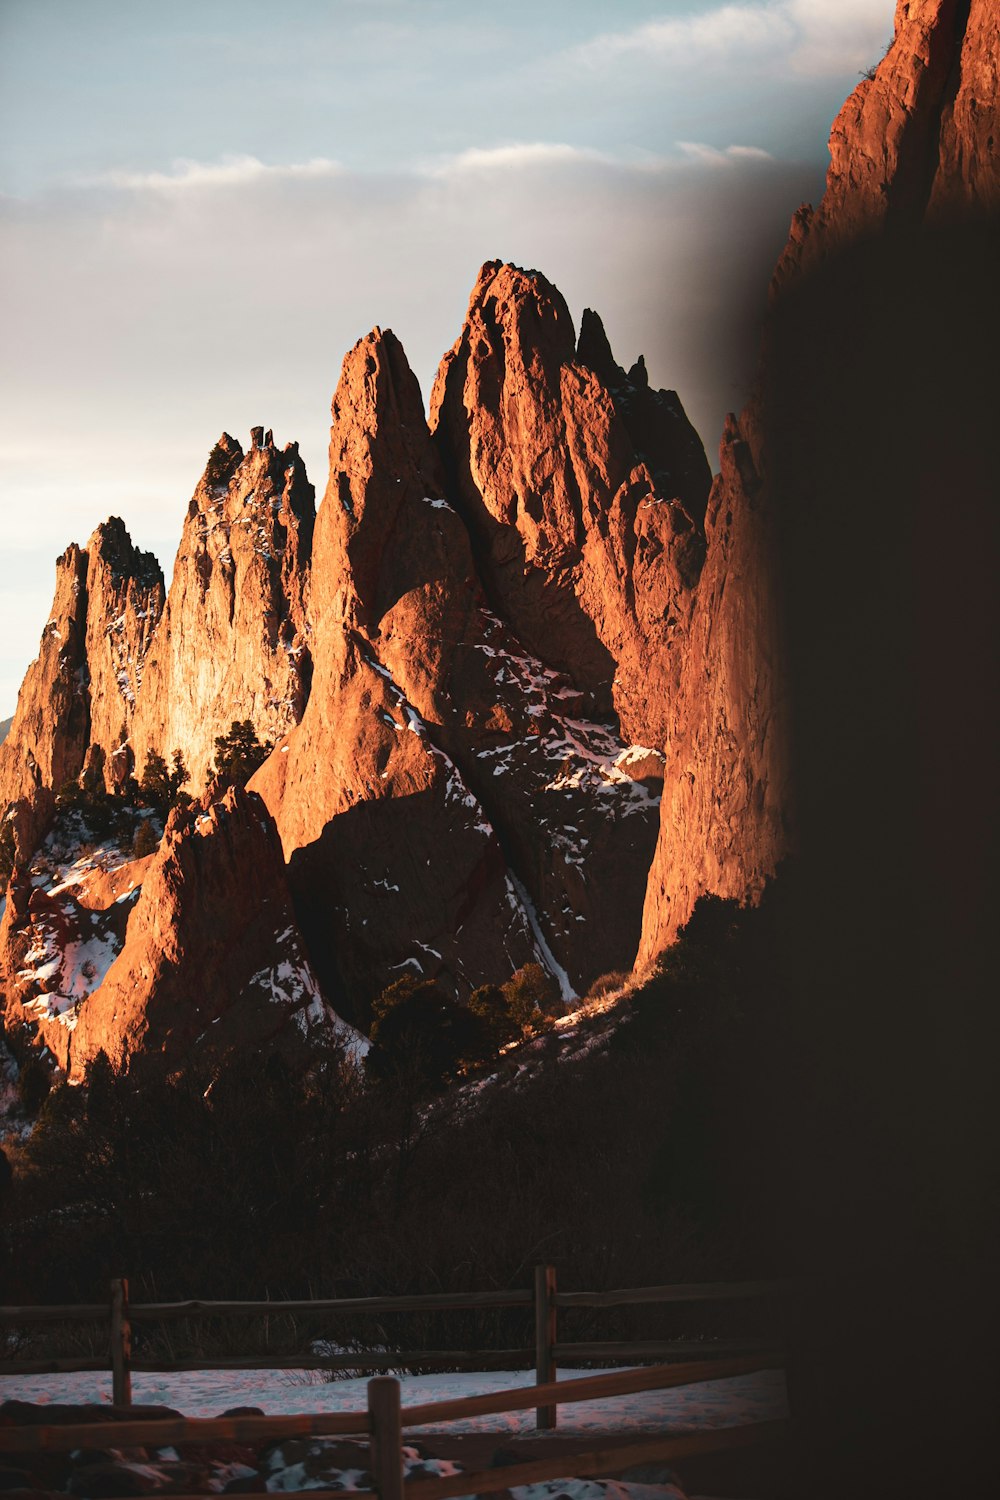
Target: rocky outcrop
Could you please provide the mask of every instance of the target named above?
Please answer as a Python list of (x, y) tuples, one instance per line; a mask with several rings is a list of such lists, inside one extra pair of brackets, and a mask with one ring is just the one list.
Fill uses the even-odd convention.
[(641, 361), (627, 376), (614, 362), (597, 315), (586, 314), (578, 348), (567, 306), (558, 291), (538, 273), (490, 261), (481, 270), (462, 334), (440, 366), (431, 401), (431, 422), (459, 510), (469, 525), (487, 595), (527, 649), (551, 667), (567, 673), (597, 715), (617, 714), (625, 739), (656, 746), (665, 738), (676, 646), (684, 637), (704, 550), (700, 523), (711, 478), (703, 450), (674, 393), (650, 391)]
[(96, 529), (87, 546), (85, 659), (89, 688), (90, 716), (88, 762), (102, 771), (108, 788), (122, 787), (134, 766), (128, 741), (150, 645), (165, 604), (163, 574), (153, 554), (135, 549), (121, 519), (111, 518)]
[(284, 847), (300, 920), (325, 982), (346, 987), (359, 1005), (404, 971), (447, 972), (467, 987), (510, 971), (534, 956), (529, 925), (509, 879), (497, 837), (449, 758), (434, 746), (425, 723), (379, 654), (386, 612), (412, 608), (410, 649), (430, 679), (437, 679), (449, 632), (462, 633), (462, 584), (471, 585), (454, 514), (443, 507), (441, 473), (427, 433), (419, 390), (395, 336), (377, 329), (348, 353), (332, 406), (329, 484), (316, 524), (310, 617), (315, 651), (313, 689), (301, 723), (287, 736), (252, 782), (274, 813)]
[(43, 630), (38, 657), (29, 668), (21, 688), (11, 730), (0, 748), (0, 808), (13, 826), (19, 859), (31, 855), (53, 810), (53, 793), (81, 772), (89, 741), (89, 706), (86, 652), (87, 592), (87, 553), (74, 544), (57, 560), (55, 593), (50, 617)]
[(215, 447), (188, 510), (166, 606), (151, 645), (131, 731), (131, 749), (140, 774), (151, 751), (169, 758), (174, 748), (181, 749), (190, 775), (189, 790), (199, 792), (209, 783), (216, 738), (229, 730), (233, 720), (251, 720), (260, 740), (276, 739), (299, 720), (309, 693), (311, 667), (306, 608), (315, 496), (295, 443), (277, 450), (271, 433), (255, 427), (248, 453), (226, 433)]
[[(751, 900), (795, 841), (787, 675), (796, 644), (786, 638), (774, 550), (779, 515), (785, 538), (810, 529), (817, 534), (803, 551), (819, 578), (840, 543), (818, 541), (821, 516), (842, 528), (845, 497), (863, 494), (877, 474), (878, 487), (890, 492), (911, 460), (893, 441), (910, 419), (877, 417), (892, 404), (873, 392), (867, 404), (850, 394), (884, 382), (883, 362), (913, 340), (914, 330), (900, 331), (897, 309), (920, 304), (922, 282), (950, 284), (979, 258), (972, 245), (951, 245), (947, 235), (1000, 205), (1000, 159), (996, 136), (999, 16), (988, 0), (899, 0), (894, 42), (872, 76), (862, 79), (833, 124), (826, 191), (818, 209), (799, 209), (772, 285), (772, 304), (757, 392), (740, 417), (729, 419), (706, 521), (707, 551), (667, 736), (660, 837), (649, 879), (638, 964), (645, 967), (671, 941), (704, 890)], [(854, 477), (825, 452), (833, 433), (846, 444)], [(832, 696), (837, 667), (811, 668)], [(947, 464), (948, 486), (956, 484), (965, 464), (953, 454)], [(815, 580), (789, 578), (790, 596), (818, 587)], [(813, 372), (804, 397), (798, 389), (821, 350), (823, 375)], [(926, 339), (909, 363), (928, 363)], [(828, 608), (854, 610), (854, 602), (830, 599)], [(925, 263), (926, 230), (938, 246)], [(947, 425), (955, 431), (965, 423), (955, 413)], [(843, 704), (845, 722), (852, 714), (849, 694)]]
[(163, 605), (163, 578), (154, 556), (134, 548), (120, 518), (111, 518), (96, 529), (84, 549), (72, 545), (57, 562), (56, 588), (51, 614), (43, 632), (38, 658), (30, 667), (21, 688), (10, 732), (0, 747), (0, 804), (14, 828), (18, 857), (23, 860), (32, 854), (52, 817), (55, 792), (92, 766), (96, 780), (121, 785), (131, 768), (124, 745), (149, 643)]
[(314, 693), (302, 723), (253, 781), (274, 811), (285, 843), (296, 900), (310, 942), (342, 925), (336, 948), (348, 990), (363, 999), (408, 968), (443, 976), (461, 990), (500, 978), (535, 956), (560, 975), (567, 997), (606, 970), (630, 965), (637, 941), (645, 875), (653, 850), (661, 763), (654, 751), (637, 758), (611, 725), (593, 720), (588, 694), (525, 650), (511, 629), (486, 606), (466, 525), (446, 496), (446, 478), (425, 422), (418, 387), (395, 336), (377, 329), (348, 355), (333, 406), (330, 483), (317, 521), (312, 601), (316, 664)]
[(798, 211), (778, 272), (778, 286), (822, 257), (860, 240), (886, 234), (907, 234), (927, 223), (946, 224), (996, 213), (1000, 206), (1000, 133), (995, 129), (1000, 96), (1000, 14), (992, 0), (897, 0), (893, 43), (872, 73), (861, 80), (835, 119), (830, 136), (830, 165), (823, 199), (815, 212), (807, 205)]
[(775, 577), (774, 518), (750, 440), (756, 434), (751, 410), (743, 417), (747, 432), (730, 416), (720, 448), (720, 472), (713, 485), (706, 521), (707, 553), (676, 694), (672, 701), (670, 734), (664, 747), (665, 770), (657, 850), (649, 874), (637, 968), (644, 969), (668, 946), (702, 894), (709, 892), (743, 901), (757, 898), (791, 846), (791, 793), (782, 619)]
[(137, 1049), (156, 1049), (171, 1063), (215, 1064), (232, 1052), (276, 1049), (302, 1065), (311, 1040), (333, 1034), (339, 1024), (326, 1005), (306, 956), (293, 914), (277, 832), (262, 802), (255, 795), (231, 787), (217, 802), (209, 797), (171, 815), (160, 849), (151, 860), (129, 918), (121, 949), (98, 985), (76, 1009), (67, 1060), (71, 1078), (80, 1076), (89, 1060), (103, 1049), (114, 1062)]

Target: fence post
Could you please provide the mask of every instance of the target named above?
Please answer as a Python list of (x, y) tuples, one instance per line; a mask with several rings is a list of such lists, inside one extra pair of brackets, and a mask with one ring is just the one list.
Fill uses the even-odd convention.
[[(555, 1267), (548, 1265), (535, 1266), (536, 1383), (540, 1385), (554, 1382), (556, 1378), (556, 1367), (554, 1348), (557, 1338), (557, 1312), (555, 1299), (557, 1287)], [(555, 1429), (557, 1424), (557, 1406), (550, 1405), (536, 1408), (536, 1427), (539, 1431)]]
[(116, 1279), (111, 1282), (111, 1357), (113, 1388), (112, 1395), (113, 1404), (117, 1406), (131, 1406), (131, 1330), (128, 1312), (128, 1280)]
[(397, 1378), (390, 1376), (378, 1376), (367, 1381), (368, 1411), (372, 1427), (370, 1442), (370, 1459), (375, 1485), (381, 1500), (403, 1500), (404, 1495), (400, 1385)]

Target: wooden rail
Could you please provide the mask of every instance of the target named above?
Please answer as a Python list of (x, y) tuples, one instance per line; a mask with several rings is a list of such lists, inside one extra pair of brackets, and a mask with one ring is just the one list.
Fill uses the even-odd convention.
[[(452, 1422), (478, 1416), (504, 1414), (543, 1406), (610, 1399), (619, 1396), (700, 1383), (783, 1367), (782, 1355), (615, 1371), (580, 1378), (400, 1407), (398, 1379), (377, 1376), (368, 1382), (369, 1408), (363, 1411), (277, 1416), (239, 1416), (212, 1418), (146, 1418), (85, 1423), (0, 1427), (0, 1452), (70, 1451), (77, 1448), (153, 1446), (157, 1448), (212, 1441), (251, 1442), (305, 1436), (352, 1436), (376, 1433), (380, 1422), (402, 1430)], [(396, 1391), (394, 1401), (385, 1396), (391, 1387)]]
[[(477, 1369), (535, 1365), (536, 1390), (552, 1391), (559, 1363), (570, 1361), (632, 1361), (763, 1355), (767, 1347), (755, 1340), (559, 1342), (557, 1321), (560, 1309), (771, 1299), (786, 1290), (785, 1284), (771, 1281), (746, 1283), (699, 1283), (590, 1292), (559, 1292), (554, 1267), (538, 1266), (533, 1289), (384, 1297), (275, 1301), (203, 1301), (130, 1303), (125, 1279), (112, 1281), (110, 1303), (37, 1307), (0, 1307), (0, 1326), (28, 1326), (58, 1322), (106, 1321), (110, 1332), (110, 1359), (80, 1358), (0, 1361), (0, 1375), (107, 1370), (111, 1366), (115, 1405), (129, 1406), (133, 1371), (242, 1370), (281, 1368), (382, 1371), (411, 1367)], [(132, 1325), (195, 1318), (265, 1317), (298, 1314), (340, 1316), (464, 1310), (529, 1309), (534, 1308), (535, 1349), (440, 1351), (349, 1351), (326, 1355), (304, 1354), (176, 1360), (132, 1356)], [(538, 1430), (553, 1430), (557, 1420), (557, 1403), (548, 1396), (535, 1407)]]

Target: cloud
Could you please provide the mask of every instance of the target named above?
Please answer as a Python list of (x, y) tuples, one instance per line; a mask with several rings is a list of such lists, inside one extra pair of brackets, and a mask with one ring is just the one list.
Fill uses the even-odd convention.
[(243, 186), (264, 180), (327, 179), (337, 175), (342, 170), (338, 162), (325, 158), (315, 158), (305, 162), (269, 165), (250, 155), (228, 155), (215, 162), (201, 162), (189, 159), (175, 159), (170, 171), (135, 172), (119, 169), (78, 179), (77, 185), (83, 187), (111, 187), (127, 191), (170, 193)]
[(606, 33), (574, 48), (567, 55), (568, 60), (588, 69), (602, 70), (622, 59), (637, 58), (661, 66), (669, 62), (680, 62), (693, 67), (754, 52), (768, 53), (792, 37), (792, 28), (781, 7), (763, 4), (728, 4), (705, 13), (650, 21), (626, 31)]
[(471, 148), (423, 165), (418, 169), (423, 176), (445, 178), (458, 174), (539, 168), (582, 163), (613, 163), (616, 159), (610, 154), (562, 143), (532, 142), (509, 144), (487, 148)]
[(729, 3), (701, 13), (655, 19), (627, 30), (602, 34), (563, 53), (563, 62), (568, 68), (603, 75), (637, 65), (646, 71), (678, 66), (688, 69), (722, 69), (773, 68), (815, 77), (833, 76), (862, 67), (879, 53), (892, 32), (892, 0), (772, 0), (768, 3)]
[(772, 162), (774, 158), (771, 153), (759, 147), (743, 145), (733, 145), (720, 149), (703, 143), (687, 141), (680, 141), (676, 143), (680, 152), (691, 160), (713, 165), (730, 166), (741, 161), (763, 161)]

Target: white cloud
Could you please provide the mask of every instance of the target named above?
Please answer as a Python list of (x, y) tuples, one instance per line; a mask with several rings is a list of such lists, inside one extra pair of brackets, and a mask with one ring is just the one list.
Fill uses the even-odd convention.
[(701, 142), (679, 141), (677, 145), (680, 152), (688, 159), (711, 165), (731, 166), (740, 161), (756, 161), (769, 162), (774, 160), (772, 154), (762, 148), (744, 145), (731, 145), (721, 150)]
[(488, 148), (472, 148), (423, 165), (419, 170), (423, 176), (443, 178), (466, 172), (489, 172), (499, 170), (518, 170), (581, 163), (614, 163), (614, 158), (608, 154), (563, 143), (531, 142), (527, 143), (514, 143)]
[(706, 13), (655, 20), (626, 31), (604, 34), (571, 50), (567, 55), (569, 60), (598, 71), (624, 58), (636, 57), (660, 66), (671, 61), (694, 67), (715, 60), (727, 60), (737, 54), (771, 51), (791, 38), (791, 26), (781, 7), (763, 4), (728, 4)]
[(625, 31), (605, 33), (569, 50), (562, 59), (566, 65), (595, 73), (606, 73), (627, 67), (662, 70), (675, 65), (686, 69), (768, 67), (813, 76), (832, 76), (864, 66), (878, 55), (893, 31), (893, 0), (772, 0), (768, 3), (730, 3), (702, 13), (656, 19)]
[(787, 0), (786, 10), (797, 32), (796, 44), (790, 60), (795, 71), (808, 76), (828, 76), (837, 72), (861, 70), (880, 58), (893, 34), (894, 5), (891, 0)]
[(85, 187), (108, 186), (128, 191), (169, 193), (227, 187), (239, 187), (264, 180), (324, 179), (338, 175), (342, 169), (338, 163), (326, 158), (315, 158), (306, 162), (270, 165), (250, 155), (226, 155), (216, 162), (204, 162), (188, 159), (175, 159), (170, 171), (134, 172), (118, 169), (80, 180), (79, 185)]

